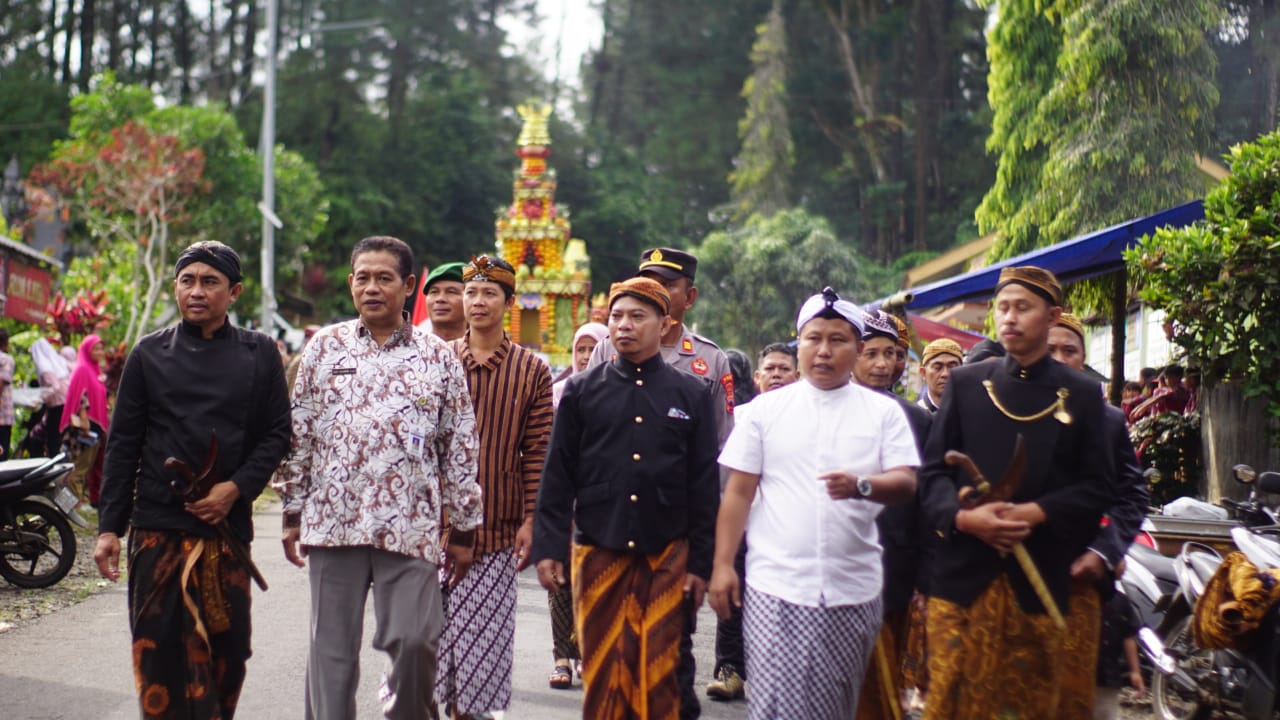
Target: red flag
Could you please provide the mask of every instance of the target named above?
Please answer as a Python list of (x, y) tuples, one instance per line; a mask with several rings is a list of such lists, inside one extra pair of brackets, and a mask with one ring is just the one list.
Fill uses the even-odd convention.
[(428, 268), (424, 266), (420, 275), (418, 288), (413, 303), (413, 309), (411, 315), (411, 322), (415, 327), (429, 320), (426, 300), (424, 290), (428, 274)]

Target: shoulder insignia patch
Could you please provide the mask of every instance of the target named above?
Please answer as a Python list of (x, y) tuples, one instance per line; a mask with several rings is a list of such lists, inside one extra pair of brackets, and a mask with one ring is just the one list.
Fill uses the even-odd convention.
[(725, 391), (725, 410), (727, 414), (732, 415), (734, 411), (734, 381), (731, 373), (726, 373), (719, 379)]
[(692, 363), (691, 368), (693, 372), (699, 375), (706, 375), (709, 370), (709, 364), (702, 358), (697, 358)]
[(681, 352), (685, 354), (692, 354), (694, 351), (694, 347), (692, 339), (688, 336), (683, 336), (681, 344)]

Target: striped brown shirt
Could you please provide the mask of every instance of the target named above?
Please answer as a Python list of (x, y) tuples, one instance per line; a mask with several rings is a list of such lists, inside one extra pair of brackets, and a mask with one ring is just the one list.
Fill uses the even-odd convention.
[(505, 338), (497, 350), (483, 363), (477, 362), (469, 348), (470, 332), (450, 344), (463, 364), (475, 413), (480, 448), (478, 480), (483, 492), (484, 522), (477, 535), (476, 555), (513, 547), (520, 524), (533, 516), (553, 418), (551, 378), (548, 366), (534, 354)]

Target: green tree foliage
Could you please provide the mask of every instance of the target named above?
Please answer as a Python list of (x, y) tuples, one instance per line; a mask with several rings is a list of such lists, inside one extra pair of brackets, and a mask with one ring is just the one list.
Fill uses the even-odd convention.
[(747, 101), (746, 113), (739, 123), (739, 135), (742, 145), (729, 178), (731, 185), (732, 221), (741, 222), (754, 212), (769, 216), (788, 205), (790, 177), (795, 160), (795, 152), (790, 129), (786, 93), (787, 54), (785, 21), (782, 13), (780, 0), (776, 0), (765, 21), (757, 29), (757, 39), (751, 53), (753, 71), (744, 84), (742, 95)]
[(92, 236), (100, 242), (121, 239), (138, 246), (131, 274), (138, 279), (132, 295), (119, 301), (128, 309), (125, 339), (130, 346), (151, 329), (150, 324), (169, 275), (165, 274), (171, 255), (171, 233), (190, 219), (185, 210), (189, 200), (209, 191), (209, 185), (203, 180), (204, 152), (184, 146), (176, 136), (159, 134), (131, 120), (111, 132), (100, 144), (77, 139), (61, 143), (48, 165), (33, 169), (32, 180), (57, 189), (59, 196), (70, 202), (75, 215), (85, 222)]
[(1042, 171), (1047, 152), (1047, 140), (1031, 132), (1033, 124), (1029, 122), (1057, 77), (1057, 63), (1062, 44), (1062, 32), (1050, 9), (1055, 4), (1042, 0), (1004, 0), (999, 3), (996, 23), (988, 35), (987, 54), (990, 65), (988, 99), (993, 112), (991, 132), (986, 147), (997, 159), (995, 180), (975, 213), (980, 233), (998, 232), (1001, 238), (998, 248), (999, 259), (1015, 256), (1035, 247), (1038, 239), (1037, 226), (1026, 207), (1040, 188)]
[(1177, 230), (1163, 229), (1145, 239), (1126, 253), (1126, 262), (1144, 301), (1165, 311), (1174, 324), (1173, 341), (1201, 366), (1206, 384), (1227, 380), (1240, 381), (1247, 397), (1266, 397), (1270, 416), (1280, 418), (1280, 278), (1275, 271), (1275, 257), (1280, 245), (1280, 130), (1234, 148), (1230, 152), (1231, 175), (1205, 198), (1205, 221)]
[(770, 342), (786, 341), (794, 337), (794, 318), (804, 300), (828, 285), (847, 298), (860, 303), (887, 293), (894, 287), (895, 278), (870, 263), (837, 238), (828, 222), (799, 209), (788, 209), (767, 217), (753, 215), (741, 227), (712, 233), (694, 251), (699, 258), (699, 297), (691, 317), (703, 332), (724, 347), (739, 347), (751, 355)]
[(1208, 146), (1218, 94), (1213, 82), (1215, 57), (1207, 39), (1222, 16), (1214, 4), (1205, 0), (1173, 0), (1156, 4), (1137, 0), (1075, 0), (1053, 4), (1019, 0), (999, 5), (1001, 16), (991, 37), (991, 101), (995, 114), (989, 146), (1001, 155), (997, 179), (978, 214), (981, 226), (1001, 233), (990, 256), (1002, 259), (1195, 198), (1206, 186), (1196, 166), (1196, 155)]
[[(122, 236), (144, 244), (160, 236), (155, 228), (129, 225), (141, 216), (127, 211), (128, 202), (106, 209), (88, 188), (102, 187), (122, 178), (108, 167), (92, 170), (102, 160), (101, 151), (119, 140), (121, 127), (140, 128), (139, 142), (144, 134), (186, 152), (199, 152), (201, 166), (198, 182), (179, 198), (181, 213), (174, 213), (172, 204), (154, 216), (167, 233), (172, 225), (178, 247), (200, 240), (217, 239), (239, 250), (244, 262), (247, 289), (246, 306), (257, 301), (260, 215), (255, 207), (262, 179), (258, 155), (249, 149), (233, 117), (219, 106), (158, 106), (151, 92), (139, 86), (122, 84), (109, 73), (98, 80), (93, 91), (73, 97), (69, 139), (56, 145), (52, 163), (59, 181), (76, 192), (72, 199), (89, 214), (81, 215), (92, 235), (88, 246), (102, 252)], [(276, 147), (277, 214), (286, 226), (277, 241), (278, 274), (288, 281), (299, 273), (299, 256), (323, 228), (328, 210), (317, 171), (297, 154)], [(168, 270), (163, 267), (172, 256), (167, 234), (157, 257), (138, 255), (137, 271), (147, 278), (135, 307), (129, 298), (112, 298), (130, 311), (120, 314), (135, 319), (135, 329), (146, 326), (155, 315), (143, 305), (156, 302), (167, 289)]]

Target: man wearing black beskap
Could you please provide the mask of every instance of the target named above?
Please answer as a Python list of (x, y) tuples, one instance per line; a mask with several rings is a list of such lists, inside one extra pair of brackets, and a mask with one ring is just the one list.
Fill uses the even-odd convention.
[[(929, 688), (925, 720), (1004, 717), (1055, 718), (1061, 689), (1064, 627), (1051, 609), (1067, 614), (1071, 566), (1095, 536), (1102, 515), (1116, 498), (1114, 472), (1104, 439), (1103, 402), (1095, 382), (1049, 357), (1048, 334), (1062, 313), (1062, 290), (1053, 274), (1038, 267), (1010, 267), (1001, 272), (992, 309), (999, 340), (1008, 354), (1003, 359), (965, 366), (952, 372), (926, 446), (922, 498), (926, 520), (938, 537), (927, 612)], [(972, 470), (946, 462), (948, 450), (967, 454), (999, 500), (973, 506), (960, 503), (957, 491), (973, 483)], [(1004, 488), (1018, 489), (1003, 500)]]
[[(272, 337), (232, 326), (226, 313), (242, 291), (239, 256), (225, 244), (209, 241), (189, 245), (176, 260), (174, 288), (181, 322), (143, 337), (130, 353), (123, 371), (106, 450), (95, 561), (102, 575), (115, 582), (119, 576), (120, 536), (129, 531), (129, 613), (133, 642), (134, 675), (143, 718), (233, 718), (250, 652), (250, 568), (231, 548), (252, 541), (251, 507), (290, 445), (290, 413), (283, 368)], [(218, 479), (202, 499), (186, 499), (174, 493), (170, 482), (183, 479), (164, 465), (172, 457), (199, 471), (205, 467), (215, 432), (217, 448), (210, 475)], [(220, 537), (215, 527), (225, 520), (232, 538)]]

